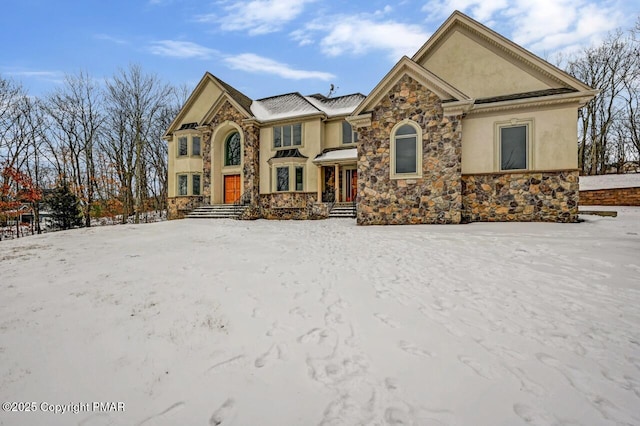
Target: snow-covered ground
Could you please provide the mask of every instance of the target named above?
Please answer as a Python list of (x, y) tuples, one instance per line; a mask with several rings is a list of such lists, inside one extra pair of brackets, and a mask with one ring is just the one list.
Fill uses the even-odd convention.
[(353, 220), (275, 221), (186, 220), (140, 225), (81, 229), (0, 242), (0, 401), (30, 402), (67, 405), (100, 402), (124, 402), (124, 411), (66, 413), (62, 414), (0, 412), (1, 425), (454, 425), (636, 425), (640, 424), (640, 208), (620, 207), (618, 218), (583, 216), (586, 221), (578, 224), (509, 223), (432, 226), (357, 227)]
[(591, 176), (579, 176), (579, 182), (580, 190), (588, 190), (611, 189), (617, 188), (640, 187), (640, 173), (629, 173), (627, 174), (597, 175)]

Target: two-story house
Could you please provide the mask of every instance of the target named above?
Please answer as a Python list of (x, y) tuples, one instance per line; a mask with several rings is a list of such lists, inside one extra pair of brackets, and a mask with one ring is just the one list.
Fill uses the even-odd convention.
[(201, 205), (236, 204), (245, 206), (242, 218), (284, 218), (307, 219), (327, 217), (335, 202), (354, 202), (358, 224), (458, 223), (478, 221), (577, 221), (578, 199), (577, 140), (577, 111), (598, 92), (460, 12), (454, 12), (412, 58), (403, 57), (370, 93), (333, 97), (292, 93), (254, 100), (207, 72), (165, 134), (169, 147), (169, 216), (174, 219)]

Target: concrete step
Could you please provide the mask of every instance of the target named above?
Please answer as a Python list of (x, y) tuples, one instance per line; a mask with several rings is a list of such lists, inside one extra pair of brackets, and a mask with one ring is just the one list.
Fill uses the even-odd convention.
[(225, 204), (220, 205), (207, 205), (201, 206), (195, 209), (186, 216), (188, 218), (211, 219), (232, 219), (236, 218), (236, 215), (242, 213), (246, 207), (246, 206), (237, 207), (233, 205)]
[(333, 207), (329, 214), (329, 218), (356, 218), (356, 212), (355, 207), (353, 203), (336, 203)]

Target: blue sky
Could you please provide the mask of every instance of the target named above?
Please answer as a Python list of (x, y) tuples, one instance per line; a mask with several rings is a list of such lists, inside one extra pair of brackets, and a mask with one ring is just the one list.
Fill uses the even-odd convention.
[(186, 84), (191, 90), (207, 70), (254, 99), (295, 91), (305, 94), (328, 92), (331, 83), (338, 87), (336, 96), (360, 91), (367, 95), (402, 55), (411, 56), (456, 8), (544, 58), (551, 58), (557, 51), (572, 52), (602, 39), (609, 30), (632, 27), (640, 14), (640, 2), (633, 0), (402, 0), (393, 2), (380, 0), (355, 1), (306, 0), (1, 0), (0, 27), (0, 76), (20, 81), (31, 95), (42, 95), (60, 85), (65, 75), (85, 71), (98, 81), (104, 81), (120, 69), (135, 64), (175, 85)]

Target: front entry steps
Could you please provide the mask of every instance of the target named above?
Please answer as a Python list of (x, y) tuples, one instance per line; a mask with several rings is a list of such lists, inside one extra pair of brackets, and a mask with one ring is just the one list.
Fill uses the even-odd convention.
[(214, 205), (205, 205), (198, 207), (185, 216), (188, 218), (220, 219), (236, 219), (249, 206), (235, 206), (232, 204), (218, 204)]
[(339, 203), (335, 203), (329, 213), (329, 218), (356, 218), (356, 210), (355, 203), (349, 202), (341, 202)]

